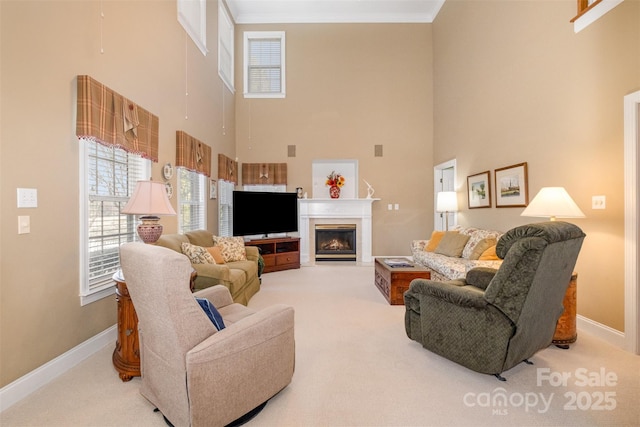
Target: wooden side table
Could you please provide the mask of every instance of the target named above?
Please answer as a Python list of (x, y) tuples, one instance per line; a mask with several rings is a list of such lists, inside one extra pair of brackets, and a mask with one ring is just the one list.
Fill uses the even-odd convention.
[(568, 349), (570, 344), (575, 342), (577, 339), (577, 328), (576, 324), (577, 310), (577, 273), (573, 273), (563, 301), (564, 311), (558, 320), (556, 330), (552, 342), (554, 344), (558, 347), (564, 349)]
[[(118, 331), (116, 344), (112, 357), (112, 362), (122, 381), (129, 381), (134, 377), (141, 375), (140, 366), (140, 358), (138, 328), (138, 320), (136, 312), (128, 291), (126, 283), (121, 270), (118, 270), (112, 277), (116, 284), (117, 318)], [(193, 293), (197, 272), (193, 270), (190, 280), (190, 288)]]
[(132, 302), (121, 270), (118, 270), (112, 277), (116, 284), (117, 317), (118, 321), (118, 331), (116, 345), (112, 357), (112, 362), (122, 381), (130, 381), (133, 377), (141, 375), (140, 368), (140, 359), (138, 333), (137, 329), (138, 319)]

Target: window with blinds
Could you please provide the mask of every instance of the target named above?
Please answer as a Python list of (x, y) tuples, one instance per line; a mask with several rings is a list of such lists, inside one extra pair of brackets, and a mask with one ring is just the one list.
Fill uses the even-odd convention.
[(185, 168), (179, 167), (177, 169), (178, 193), (178, 211), (179, 233), (184, 234), (185, 232), (197, 230), (206, 229), (206, 188), (207, 180), (205, 175), (191, 171)]
[(81, 173), (84, 177), (80, 190), (81, 208), (81, 304), (84, 305), (114, 293), (112, 276), (119, 268), (119, 248), (121, 244), (138, 240), (135, 216), (123, 214), (120, 211), (132, 195), (138, 180), (145, 180), (150, 178), (150, 161), (113, 146), (106, 146), (89, 139), (82, 139), (80, 144), (81, 150)]
[(285, 32), (244, 32), (244, 97), (285, 98)]
[(219, 75), (230, 91), (234, 93), (234, 26), (222, 1), (219, 1), (218, 8), (218, 69)]
[(218, 191), (219, 213), (218, 235), (225, 237), (232, 236), (233, 225), (232, 216), (234, 183), (220, 179), (218, 181)]

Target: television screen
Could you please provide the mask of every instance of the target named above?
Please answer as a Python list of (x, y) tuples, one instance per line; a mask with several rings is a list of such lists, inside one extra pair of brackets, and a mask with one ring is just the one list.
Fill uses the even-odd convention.
[(298, 231), (298, 200), (297, 193), (241, 191), (233, 191), (233, 236), (249, 236), (260, 235), (267, 238), (269, 234), (292, 232)]

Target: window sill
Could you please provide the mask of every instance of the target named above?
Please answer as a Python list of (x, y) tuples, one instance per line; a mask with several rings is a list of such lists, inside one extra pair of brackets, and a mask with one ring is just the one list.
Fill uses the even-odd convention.
[(625, 0), (599, 0), (587, 8), (582, 11), (570, 21), (574, 23), (574, 32), (577, 33), (585, 28), (614, 8)]
[(267, 98), (281, 99), (286, 98), (286, 94), (284, 93), (261, 93), (263, 94), (255, 93), (244, 93), (244, 98), (258, 98), (269, 99)]
[(81, 306), (84, 306), (109, 296), (115, 293), (115, 286), (111, 286), (107, 288), (88, 295), (80, 295), (81, 301)]

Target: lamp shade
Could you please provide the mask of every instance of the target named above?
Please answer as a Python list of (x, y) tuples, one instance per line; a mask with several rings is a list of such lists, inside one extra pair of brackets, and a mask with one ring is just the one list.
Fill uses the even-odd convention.
[(437, 192), (436, 209), (437, 212), (456, 212), (458, 209), (457, 199), (457, 195), (455, 191), (443, 191), (443, 192)]
[(584, 214), (563, 187), (544, 187), (538, 193), (521, 214), (521, 216), (536, 217), (549, 217), (551, 221), (557, 218), (582, 218), (586, 216)]
[(138, 181), (132, 197), (120, 212), (127, 214), (156, 216), (159, 215), (177, 215), (171, 205), (167, 195), (165, 185), (160, 182), (154, 182), (155, 181)]

